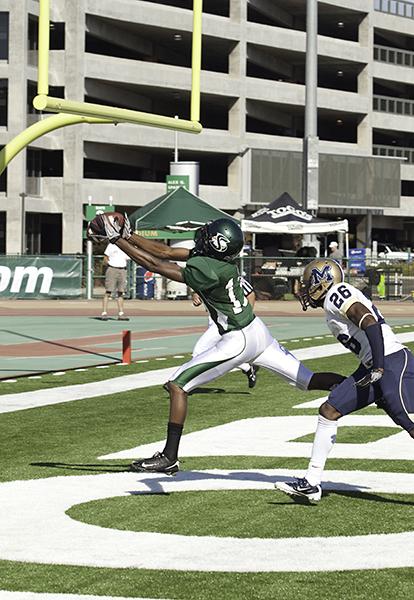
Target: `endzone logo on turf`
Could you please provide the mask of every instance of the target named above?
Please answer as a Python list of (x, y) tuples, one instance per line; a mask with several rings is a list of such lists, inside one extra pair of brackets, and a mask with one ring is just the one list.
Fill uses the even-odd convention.
[(10, 293), (17, 293), (21, 291), (26, 281), (25, 293), (34, 293), (40, 277), (42, 277), (40, 288), (40, 293), (45, 294), (49, 292), (50, 290), (54, 274), (53, 269), (45, 266), (41, 267), (29, 266), (16, 266), (13, 270), (6, 266), (0, 264), (0, 292), (6, 291), (10, 285)]

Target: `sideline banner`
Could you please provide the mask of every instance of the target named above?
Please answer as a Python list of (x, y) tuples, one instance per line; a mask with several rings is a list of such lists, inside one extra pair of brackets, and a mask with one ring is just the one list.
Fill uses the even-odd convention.
[(0, 298), (20, 298), (24, 299), (37, 298), (56, 298), (79, 297), (81, 293), (82, 263), (82, 257), (72, 257), (10, 256), (0, 256)]

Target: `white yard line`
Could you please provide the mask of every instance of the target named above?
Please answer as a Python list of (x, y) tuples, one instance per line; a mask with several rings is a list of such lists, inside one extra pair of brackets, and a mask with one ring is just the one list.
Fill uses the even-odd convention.
[(122, 376), (97, 382), (87, 383), (76, 385), (72, 385), (12, 394), (0, 395), (0, 413), (4, 413), (11, 412), (55, 404), (125, 392), (135, 389), (145, 388), (164, 383), (178, 367), (171, 367), (169, 368), (153, 370), (142, 373)]
[[(317, 425), (317, 414), (310, 416), (298, 416), (258, 417), (238, 420), (183, 435), (180, 444), (180, 457), (225, 456), (262, 456), (307, 458), (311, 455), (312, 443), (296, 441), (304, 436), (314, 433)], [(395, 434), (367, 443), (335, 443), (329, 458), (379, 460), (397, 459), (414, 461), (414, 446), (412, 438), (385, 414), (380, 412), (376, 415), (354, 414), (341, 418), (339, 427), (387, 427), (395, 429)], [(165, 440), (158, 441), (98, 457), (101, 460), (121, 460), (150, 456), (164, 447)]]
[[(239, 471), (216, 470), (180, 473), (174, 478), (153, 474), (117, 473), (84, 476), (58, 477), (34, 480), (0, 483), (0, 532), (0, 559), (38, 563), (87, 566), (110, 568), (132, 568), (192, 571), (257, 572), (334, 571), (414, 567), (414, 532), (350, 536), (279, 538), (270, 539), (203, 536), (124, 531), (77, 522), (64, 513), (72, 506), (105, 498), (135, 495), (134, 501), (140, 503), (140, 494), (186, 492), (190, 491), (272, 489), (274, 482), (291, 478), (291, 471), (284, 469)], [(357, 490), (366, 493), (391, 493), (414, 494), (414, 474), (350, 471), (327, 471), (325, 489), (350, 491)]]
[[(38, 390), (13, 394), (0, 395), (0, 414), (66, 402), (112, 394), (159, 385), (166, 381), (178, 367), (174, 367), (165, 369), (154, 370), (143, 373), (119, 377), (102, 381), (69, 386), (57, 387), (44, 390)], [(341, 344), (337, 343), (295, 350), (294, 354), (300, 361), (344, 354), (348, 352)], [(396, 337), (403, 343), (414, 341), (414, 331), (400, 334)]]

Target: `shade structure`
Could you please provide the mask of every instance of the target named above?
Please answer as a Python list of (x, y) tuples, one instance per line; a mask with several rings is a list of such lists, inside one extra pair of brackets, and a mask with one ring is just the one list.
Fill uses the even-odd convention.
[(232, 218), (227, 213), (215, 208), (197, 196), (182, 187), (176, 189), (157, 198), (146, 205), (133, 212), (129, 217), (136, 230), (161, 230), (167, 233), (192, 232), (209, 221), (221, 218)]
[(297, 202), (286, 192), (285, 192), (268, 205), (258, 210), (247, 219), (243, 219), (241, 223), (242, 230), (246, 232), (257, 233), (314, 234), (342, 232), (344, 233), (348, 232), (348, 220), (331, 221), (317, 218), (303, 210)]

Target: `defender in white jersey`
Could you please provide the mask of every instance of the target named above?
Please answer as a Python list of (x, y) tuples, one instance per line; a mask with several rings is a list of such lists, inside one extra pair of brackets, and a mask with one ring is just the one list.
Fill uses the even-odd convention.
[[(220, 341), (221, 335), (217, 326), (211, 316), (208, 316), (208, 328), (197, 341), (193, 349), (192, 356), (195, 357), (215, 346)], [(255, 387), (257, 380), (257, 372), (259, 368), (258, 366), (247, 363), (243, 363), (237, 367), (246, 375), (248, 382), (248, 387), (251, 388)], [(254, 308), (256, 297), (253, 286), (242, 276), (240, 278), (240, 284), (244, 295), (252, 307)], [(193, 292), (192, 299), (193, 305), (198, 307), (202, 304), (202, 300), (196, 292)]]
[(376, 402), (391, 418), (414, 438), (414, 423), (410, 417), (414, 410), (414, 358), (410, 351), (400, 343), (374, 304), (352, 285), (344, 282), (344, 274), (339, 264), (331, 259), (315, 259), (305, 268), (300, 296), (303, 309), (323, 307), (329, 329), (340, 342), (359, 357), (361, 364), (357, 370), (331, 391), (327, 401), (321, 405), (311, 458), (305, 477), (288, 482), (277, 482), (274, 487), (291, 495), (302, 496), (314, 501), (320, 501), (322, 473), (329, 453), (336, 439), (337, 423), (341, 416), (349, 414)]

